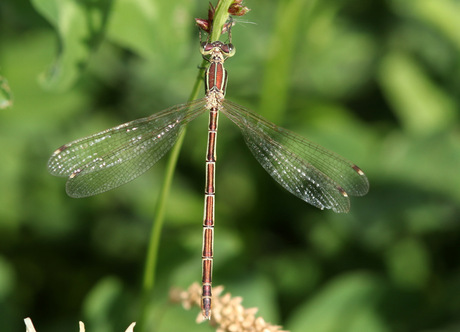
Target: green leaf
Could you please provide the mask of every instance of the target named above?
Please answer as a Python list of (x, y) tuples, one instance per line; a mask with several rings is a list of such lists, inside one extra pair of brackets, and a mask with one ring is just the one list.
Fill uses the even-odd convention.
[(354, 332), (358, 331), (375, 332), (382, 332), (387, 331), (381, 319), (377, 314), (374, 308), (381, 289), (376, 279), (367, 274), (361, 273), (357, 273), (344, 276), (332, 281), (319, 293), (312, 299), (299, 308), (293, 315), (290, 321), (286, 327), (293, 331), (336, 332)]
[(79, 76), (81, 72), (86, 66), (90, 56), (94, 51), (100, 42), (104, 34), (107, 22), (108, 15), (112, 0), (81, 1), (65, 0), (31, 0), (34, 6), (54, 27), (58, 34), (59, 40), (58, 53), (54, 62), (47, 71), (42, 74), (40, 78), (40, 82), (44, 88), (52, 90), (61, 91), (68, 89), (76, 80)]
[(409, 289), (414, 289), (423, 288), (426, 284), (430, 275), (430, 266), (429, 255), (424, 245), (419, 241), (410, 237), (409, 239), (404, 239), (394, 244), (386, 254), (386, 259), (390, 274), (393, 278), (396, 284)]
[(183, 0), (173, 1), (127, 0), (118, 0), (114, 4), (111, 16), (107, 37), (112, 41), (144, 57), (162, 62), (164, 61), (163, 65), (173, 66), (177, 65), (177, 61), (181, 61), (189, 56), (187, 49), (192, 27), (194, 27), (193, 17), (189, 14), (193, 11), (193, 2)]
[(4, 77), (0, 76), (0, 110), (8, 108), (12, 106), (13, 104), (13, 100), (12, 93), (7, 80)]
[(44, 88), (59, 91), (67, 89), (74, 84), (86, 67), (92, 55), (97, 49), (100, 43), (106, 38), (140, 55), (158, 61), (160, 67), (164, 67), (166, 63), (173, 66), (188, 57), (186, 40), (190, 37), (190, 30), (193, 26), (193, 19), (190, 14), (192, 2), (185, 0), (177, 1), (121, 0), (117, 1), (109, 0), (82, 1), (68, 0), (32, 0), (33, 5), (55, 28), (59, 37), (58, 53), (54, 62), (46, 72), (41, 75), (40, 80)]
[(0, 302), (8, 302), (7, 296), (11, 294), (13, 290), (16, 283), (16, 277), (14, 272), (14, 268), (10, 265), (9, 261), (0, 256)]
[[(120, 297), (122, 290), (122, 284), (117, 278), (111, 277), (107, 277), (100, 281), (91, 291), (87, 296), (83, 308), (89, 324), (91, 324), (92, 330), (96, 330), (100, 332), (108, 331), (112, 331), (111, 324), (112, 324), (111, 319), (114, 306), (119, 305)], [(129, 309), (127, 304), (125, 310)]]
[(404, 1), (394, 0), (393, 2), (395, 7), (402, 13), (406, 14), (418, 20), (431, 24), (441, 32), (442, 36), (449, 38), (454, 43), (459, 50), (460, 48), (460, 21), (458, 15), (460, 11), (460, 2), (453, 0), (418, 0)]
[(266, 65), (262, 93), (262, 98), (259, 109), (263, 110), (265, 116), (269, 115), (271, 121), (277, 122), (286, 108), (288, 94), (290, 74), (290, 70), (292, 66), (293, 55), (296, 49), (296, 45), (298, 34), (296, 33), (305, 19), (305, 11), (308, 18), (317, 1), (295, 0), (279, 2), (279, 7), (277, 11), (276, 25), (267, 55), (268, 59)]
[(223, 295), (227, 292), (231, 293), (232, 297), (242, 296), (243, 300), (241, 305), (246, 308), (258, 308), (257, 316), (262, 317), (267, 321), (275, 324), (275, 323), (279, 322), (279, 318), (278, 309), (276, 305), (276, 292), (274, 283), (264, 276), (262, 275), (254, 275), (243, 279), (239, 279), (235, 282), (232, 283), (225, 288)]
[(430, 80), (428, 76), (414, 59), (408, 55), (401, 52), (390, 52), (385, 57), (382, 62), (380, 70), (379, 79), (383, 89), (397, 116), (408, 131), (413, 134), (420, 135), (427, 135), (445, 130), (449, 126), (455, 118), (456, 113), (454, 101), (439, 88), (435, 83)]

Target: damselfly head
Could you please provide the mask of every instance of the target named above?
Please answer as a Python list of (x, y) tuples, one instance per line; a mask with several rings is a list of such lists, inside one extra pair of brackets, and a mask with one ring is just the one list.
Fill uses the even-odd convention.
[(233, 56), (235, 53), (235, 47), (230, 43), (226, 44), (222, 42), (218, 41), (216, 41), (211, 43), (207, 42), (203, 42), (202, 41), (200, 51), (204, 58), (205, 57), (209, 56), (215, 53), (222, 53), (225, 58)]

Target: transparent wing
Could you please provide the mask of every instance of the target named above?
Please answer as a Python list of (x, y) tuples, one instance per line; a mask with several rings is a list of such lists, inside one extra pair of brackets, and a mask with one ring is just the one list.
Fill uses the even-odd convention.
[(61, 147), (54, 152), (48, 163), (48, 169), (51, 174), (58, 176), (68, 176), (66, 191), (70, 197), (84, 197), (98, 194), (120, 186), (134, 179), (145, 172), (161, 158), (175, 143), (179, 134), (185, 125), (205, 111), (205, 99), (200, 99), (184, 104), (175, 106), (153, 115), (126, 123), (87, 137), (76, 140)]
[(258, 161), (275, 180), (291, 193), (305, 201), (321, 209), (331, 209), (335, 212), (348, 212), (350, 205), (348, 195), (361, 196), (368, 192), (369, 184), (365, 175), (357, 166), (338, 155), (294, 133), (273, 124), (263, 118), (232, 102), (225, 100), (223, 104), (222, 112), (236, 124), (240, 129), (250, 150)]

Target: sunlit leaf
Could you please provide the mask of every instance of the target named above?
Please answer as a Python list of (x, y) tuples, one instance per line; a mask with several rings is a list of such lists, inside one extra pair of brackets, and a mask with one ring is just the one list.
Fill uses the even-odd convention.
[(402, 13), (409, 15), (414, 18), (428, 23), (434, 26), (441, 32), (441, 34), (451, 40), (456, 46), (459, 51), (460, 49), (460, 22), (459, 18), (460, 6), (460, 2), (453, 0), (409, 0), (403, 1), (397, 0), (393, 0), (394, 6)]
[(34, 6), (54, 27), (58, 33), (59, 41), (57, 56), (53, 64), (41, 75), (40, 80), (41, 84), (47, 89), (60, 91), (68, 89), (75, 81), (86, 66), (92, 53), (96, 49), (104, 35), (105, 31), (110, 7), (113, 0), (84, 1), (62, 0), (31, 0)]
[(118, 44), (129, 49), (142, 56), (151, 59), (164, 59), (168, 60), (168, 65), (174, 66), (178, 59), (183, 59), (188, 55), (187, 50), (190, 31), (194, 26), (193, 17), (189, 14), (192, 8), (193, 2), (184, 0), (174, 1), (127, 0), (119, 0), (114, 3), (107, 37)]
[(408, 131), (415, 134), (424, 135), (436, 132), (443, 130), (450, 125), (456, 114), (455, 105), (452, 99), (441, 90), (428, 76), (413, 58), (403, 53), (398, 52), (394, 52), (386, 55), (381, 65), (380, 76), (380, 82), (385, 93), (397, 116)]
[[(388, 331), (382, 320), (374, 309), (381, 289), (377, 280), (369, 275), (358, 273), (356, 274), (344, 275), (331, 282), (320, 291), (315, 297), (299, 307), (286, 327), (293, 331), (337, 332), (353, 332), (357, 331), (378, 332), (384, 332)], [(357, 330), (357, 326), (362, 327)]]
[(70, 87), (79, 77), (88, 64), (92, 55), (104, 39), (112, 41), (131, 50), (139, 55), (153, 59), (164, 59), (170, 64), (184, 59), (188, 56), (186, 39), (188, 39), (190, 30), (193, 26), (193, 20), (190, 14), (191, 1), (173, 1), (123, 0), (117, 1), (109, 0), (87, 1), (59, 0), (32, 0), (34, 6), (53, 26), (58, 34), (59, 42), (57, 55), (53, 64), (41, 75), (40, 80), (43, 86), (48, 89), (61, 91)]
[(4, 77), (0, 76), (0, 110), (8, 108), (12, 106), (13, 104), (13, 100), (12, 93), (7, 80)]

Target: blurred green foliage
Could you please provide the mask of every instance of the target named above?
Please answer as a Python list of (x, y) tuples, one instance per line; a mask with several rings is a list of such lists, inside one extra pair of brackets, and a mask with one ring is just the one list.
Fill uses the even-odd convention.
[[(227, 97), (356, 162), (367, 174), (372, 188), (367, 196), (353, 200), (350, 214), (342, 215), (316, 210), (282, 190), (251, 157), (238, 131), (221, 116), (218, 150), (217, 195), (214, 283), (224, 285), (233, 295), (243, 296), (245, 307), (258, 307), (263, 318), (293, 331), (337, 332), (352, 331), (458, 331), (460, 327), (460, 171), (460, 133), (459, 129), (460, 81), (460, 3), (455, 0), (318, 1), (310, 0), (248, 0), (244, 3), (253, 10), (232, 29), (237, 55), (225, 64), (230, 75)], [(8, 80), (14, 99), (14, 106), (0, 111), (0, 331), (24, 331), (22, 319), (30, 315), (39, 331), (76, 331), (78, 319), (86, 322), (88, 331), (121, 331), (138, 318), (140, 283), (151, 218), (164, 172), (164, 160), (139, 179), (116, 190), (95, 197), (76, 200), (65, 196), (63, 180), (47, 175), (46, 160), (57, 147), (72, 140), (186, 101), (201, 61), (193, 18), (207, 16), (207, 2), (186, 0), (50, 1), (3, 0), (0, 4), (0, 75)], [(206, 125), (205, 116), (190, 124), (167, 206), (166, 225), (162, 235), (156, 287), (150, 303), (149, 323), (153, 331), (209, 331), (210, 327), (193, 323), (199, 309), (188, 312), (167, 302), (168, 288), (199, 281)]]

